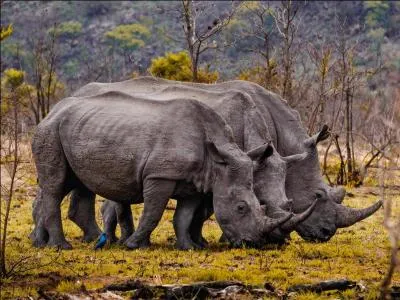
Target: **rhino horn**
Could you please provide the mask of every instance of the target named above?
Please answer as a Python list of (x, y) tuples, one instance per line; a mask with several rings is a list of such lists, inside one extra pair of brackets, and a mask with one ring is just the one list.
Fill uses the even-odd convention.
[(308, 153), (306, 152), (304, 152), (300, 154), (289, 155), (291, 156), (282, 157), (282, 161), (283, 160), (288, 164), (304, 160), (308, 155)]
[(309, 217), (314, 210), (319, 199), (316, 199), (311, 205), (310, 207), (303, 212), (298, 214), (296, 214), (289, 220), (281, 225), (280, 228), (285, 231), (293, 231), (298, 224), (302, 222)]
[(336, 206), (337, 216), (336, 224), (337, 228), (342, 228), (350, 226), (368, 217), (374, 213), (382, 206), (383, 202), (382, 200), (379, 200), (371, 206), (363, 209), (355, 209), (344, 206), (339, 204)]
[(322, 141), (326, 139), (330, 136), (330, 133), (328, 125), (325, 124), (321, 130), (321, 131), (309, 138), (304, 141), (304, 145), (309, 148), (310, 147), (314, 146), (321, 141)]
[(339, 204), (343, 202), (346, 192), (345, 188), (341, 187), (337, 187), (332, 190), (332, 198), (333, 198), (335, 202)]
[(292, 213), (289, 213), (285, 215), (285, 216), (274, 219), (267, 217), (264, 218), (264, 222), (263, 231), (264, 234), (268, 234), (269, 233), (278, 227), (283, 223), (289, 220), (293, 215)]

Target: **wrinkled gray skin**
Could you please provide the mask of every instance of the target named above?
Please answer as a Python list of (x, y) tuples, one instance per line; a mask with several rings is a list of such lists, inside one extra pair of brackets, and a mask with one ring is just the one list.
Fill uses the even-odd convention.
[[(31, 235), (34, 246), (54, 246), (69, 250), (72, 246), (66, 241), (62, 228), (60, 206), (63, 197), (72, 191), (76, 202), (89, 203), (88, 199), (97, 194), (126, 205), (134, 198), (144, 202), (144, 209), (137, 230), (126, 240), (125, 245), (132, 249), (149, 246), (151, 233), (158, 224), (169, 198), (190, 182), (201, 193), (212, 192), (216, 219), (230, 242), (236, 245), (244, 243), (255, 244), (260, 242), (265, 230), (271, 230), (271, 223), (276, 223), (265, 216), (253, 191), (253, 161), (235, 144), (231, 129), (218, 114), (208, 107), (195, 100), (175, 100), (162, 102), (136, 99), (120, 92), (109, 92), (97, 96), (87, 97), (83, 100), (79, 98), (67, 98), (58, 103), (39, 125), (32, 141), (32, 150), (38, 174), (39, 186), (33, 209), (35, 228)], [(253, 156), (256, 161), (263, 158), (267, 144), (256, 150), (259, 157)], [(94, 211), (90, 210), (87, 223), (94, 222)], [(108, 99), (113, 99), (112, 106)]]
[[(235, 141), (243, 151), (248, 152), (271, 140), (265, 123), (253, 101), (246, 94), (233, 90), (226, 92), (208, 92), (192, 87), (165, 86), (165, 80), (148, 86), (152, 88), (151, 93), (144, 93), (140, 90), (137, 94), (136, 84), (138, 80), (133, 80), (124, 83), (124, 89), (112, 87), (120, 83), (103, 84), (91, 83), (74, 93), (78, 96), (86, 96), (111, 91), (121, 90), (134, 96), (138, 95), (161, 101), (186, 97), (204, 102), (225, 119), (233, 131)], [(255, 193), (261, 204), (265, 206), (266, 213), (275, 217), (284, 217), (289, 214), (276, 205), (285, 205), (288, 201), (285, 192), (285, 180), (287, 164), (300, 159), (304, 159), (304, 155), (294, 155), (282, 158), (271, 146), (268, 155), (261, 161), (254, 161), (254, 179)], [(205, 196), (192, 194), (186, 201), (179, 201), (174, 218), (174, 227), (176, 232), (178, 248), (183, 249), (202, 247), (207, 243), (201, 235), (202, 224), (212, 213), (211, 199), (206, 200)], [(113, 204), (108, 201), (102, 206), (102, 212), (104, 223), (104, 230), (112, 241), (116, 241), (115, 232), (117, 221), (119, 221), (122, 231), (120, 242), (124, 241), (133, 231), (132, 215), (127, 213), (129, 207), (121, 208), (121, 204)], [(270, 240), (269, 236), (282, 242), (293, 229), (295, 222), (300, 222), (310, 214), (312, 210), (308, 210), (305, 215), (303, 212), (264, 237)], [(195, 215), (194, 223), (191, 221)]]
[[(274, 145), (280, 155), (287, 156), (307, 152), (308, 154), (306, 158), (290, 165), (287, 172), (286, 181), (286, 195), (293, 200), (292, 208), (295, 213), (302, 212), (313, 203), (316, 197), (320, 199), (310, 217), (303, 222), (297, 225), (295, 229), (304, 239), (312, 241), (328, 241), (335, 233), (338, 228), (347, 227), (371, 215), (380, 208), (383, 202), (379, 201), (370, 207), (361, 210), (351, 209), (341, 204), (345, 195), (345, 191), (342, 187), (332, 188), (323, 181), (321, 174), (316, 146), (318, 142), (327, 137), (323, 132), (319, 139), (319, 134), (310, 138), (301, 123), (298, 113), (289, 107), (286, 102), (277, 95), (268, 91), (256, 84), (244, 81), (232, 81), (214, 85), (185, 83), (179, 83), (172, 81), (151, 78), (147, 77), (135, 80), (136, 93), (148, 93), (152, 91), (160, 93), (159, 85), (165, 85), (164, 93), (180, 87), (185, 89), (193, 87), (207, 91), (221, 92), (238, 91), (248, 95), (255, 103), (263, 118), (266, 123)], [(102, 88), (108, 88), (113, 84), (113, 89), (124, 90), (128, 88), (131, 81), (112, 84), (89, 84), (79, 91), (87, 93), (95, 92)]]
[(347, 227), (371, 215), (382, 206), (382, 201), (378, 201), (374, 205), (361, 210), (349, 208), (341, 204), (345, 195), (345, 191), (343, 187), (333, 188), (327, 185), (322, 179), (316, 145), (320, 140), (327, 137), (322, 133), (323, 138), (318, 140), (318, 134), (310, 138), (301, 123), (298, 113), (292, 109), (277, 95), (264, 89), (259, 85), (243, 81), (233, 81), (209, 86), (210, 90), (225, 91), (233, 87), (245, 92), (253, 99), (260, 110), (272, 136), (275, 147), (282, 156), (286, 156), (306, 151), (310, 154), (303, 160), (291, 164), (287, 171), (286, 184), (286, 194), (293, 202), (292, 208), (295, 213), (303, 211), (314, 201), (315, 197), (320, 199), (310, 217), (296, 226), (296, 230), (304, 239), (319, 242), (328, 241), (335, 233), (338, 228)]

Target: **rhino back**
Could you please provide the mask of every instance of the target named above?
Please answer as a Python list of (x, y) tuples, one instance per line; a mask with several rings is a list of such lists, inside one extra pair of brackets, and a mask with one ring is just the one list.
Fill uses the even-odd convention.
[(75, 94), (80, 95), (90, 95), (110, 91), (120, 91), (136, 97), (142, 97), (150, 100), (167, 101), (178, 98), (195, 99), (207, 105), (215, 110), (228, 124), (232, 128), (235, 140), (242, 150), (248, 151), (260, 145), (270, 141), (272, 138), (268, 128), (262, 115), (252, 98), (246, 92), (238, 90), (234, 86), (228, 87), (221, 87), (221, 84), (211, 85), (172, 81), (153, 77), (142, 77), (136, 79), (112, 83), (92, 83), (79, 89)]
[(177, 100), (162, 102), (146, 101), (128, 96), (118, 92), (109, 92), (96, 96), (85, 97), (85, 101), (66, 101), (56, 108), (46, 122), (53, 125), (57, 124), (63, 149), (68, 162), (75, 174), (89, 189), (102, 196), (114, 199), (131, 199), (141, 193), (142, 181), (146, 178), (160, 177), (173, 180), (190, 180), (202, 171), (204, 164), (205, 139), (211, 139), (217, 143), (226, 144), (232, 143), (233, 139), (226, 125), (211, 109), (195, 101)]

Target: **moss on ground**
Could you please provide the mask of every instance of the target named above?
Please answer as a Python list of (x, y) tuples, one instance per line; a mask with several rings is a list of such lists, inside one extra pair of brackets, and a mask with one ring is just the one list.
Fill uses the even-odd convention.
[[(1, 292), (2, 299), (24, 296), (37, 296), (38, 288), (63, 292), (75, 292), (84, 289), (97, 289), (116, 281), (136, 278), (155, 284), (180, 283), (190, 283), (196, 281), (223, 280), (238, 280), (248, 284), (262, 286), (266, 281), (284, 292), (290, 285), (313, 283), (325, 280), (345, 278), (362, 283), (368, 288), (363, 294), (367, 300), (375, 298), (379, 290), (379, 285), (386, 271), (388, 264), (389, 245), (386, 232), (382, 226), (383, 214), (382, 210), (366, 220), (348, 228), (340, 229), (328, 243), (316, 244), (304, 241), (294, 232), (290, 243), (280, 248), (272, 246), (267, 250), (243, 249), (230, 249), (225, 245), (217, 243), (221, 232), (214, 219), (207, 221), (204, 230), (205, 236), (210, 242), (209, 249), (198, 251), (179, 251), (174, 249), (175, 238), (172, 223), (174, 200), (170, 202), (159, 225), (152, 235), (153, 246), (148, 249), (130, 251), (114, 244), (100, 251), (93, 251), (94, 243), (86, 244), (81, 242), (81, 233), (78, 227), (67, 219), (68, 199), (64, 200), (62, 206), (64, 230), (67, 238), (73, 245), (74, 250), (58, 252), (54, 249), (37, 249), (31, 246), (28, 236), (33, 227), (31, 212), (34, 189), (31, 180), (19, 190), (13, 202), (7, 250), (10, 263), (15, 263), (22, 258), (26, 259), (19, 266), (21, 272), (12, 278), (4, 280)], [(344, 204), (354, 207), (364, 207), (376, 201), (377, 188), (350, 189), (355, 197), (345, 199)], [(355, 297), (355, 290), (341, 292), (317, 294), (311, 293), (298, 294), (294, 299), (314, 299), (333, 298), (350, 299)], [(400, 196), (393, 196), (393, 209), (396, 214), (400, 215)], [(136, 225), (143, 205), (136, 205), (133, 211)], [(97, 218), (101, 225), (100, 208), (102, 200), (100, 198), (97, 202)], [(393, 285), (400, 285), (400, 276), (398, 271), (393, 277)]]

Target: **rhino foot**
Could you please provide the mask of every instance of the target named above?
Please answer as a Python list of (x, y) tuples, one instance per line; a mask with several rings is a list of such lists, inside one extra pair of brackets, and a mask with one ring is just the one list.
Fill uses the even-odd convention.
[(73, 249), (72, 248), (72, 245), (68, 242), (66, 240), (60, 241), (52, 241), (50, 240), (47, 244), (46, 246), (58, 248), (56, 249), (69, 250)]
[(200, 245), (191, 241), (177, 241), (175, 247), (180, 250), (191, 250), (202, 249), (205, 248)]
[(94, 241), (97, 240), (101, 233), (100, 229), (95, 231), (89, 232), (84, 234), (84, 235), (82, 239), (83, 242), (89, 243)]
[(47, 231), (42, 227), (38, 227), (36, 226), (29, 236), (30, 240), (31, 239), (33, 246), (39, 248), (44, 247), (47, 245), (49, 238)]
[(208, 247), (209, 243), (208, 242), (205, 238), (201, 236), (199, 240), (200, 241), (195, 241), (199, 246), (200, 244), (201, 249), (203, 249), (207, 247)]
[(134, 239), (130, 240), (129, 239), (123, 243), (129, 249), (135, 249), (146, 248), (150, 247), (151, 244), (149, 240), (148, 239), (144, 240), (142, 240), (138, 241)]

